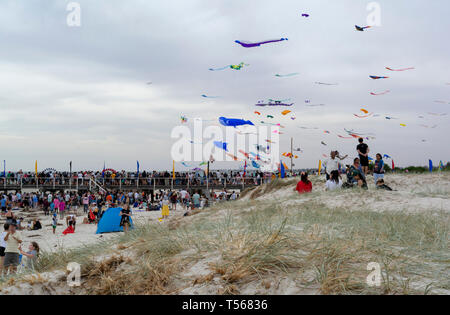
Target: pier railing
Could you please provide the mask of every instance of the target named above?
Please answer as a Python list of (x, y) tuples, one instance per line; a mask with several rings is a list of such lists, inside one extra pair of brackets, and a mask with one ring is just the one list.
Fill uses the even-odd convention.
[(150, 176), (146, 177), (103, 177), (87, 176), (83, 178), (64, 176), (50, 178), (48, 177), (31, 177), (9, 178), (0, 177), (0, 190), (20, 190), (25, 189), (48, 190), (86, 190), (90, 191), (94, 189), (105, 191), (111, 190), (162, 189), (178, 189), (182, 188), (189, 189), (201, 188), (222, 189), (238, 189), (242, 190), (248, 187), (260, 185), (271, 181), (271, 176), (258, 177), (243, 177), (239, 176), (223, 178), (209, 177), (154, 177)]

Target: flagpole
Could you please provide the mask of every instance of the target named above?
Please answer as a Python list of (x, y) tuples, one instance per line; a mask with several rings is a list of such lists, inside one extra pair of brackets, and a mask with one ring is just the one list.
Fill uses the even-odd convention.
[(172, 179), (171, 185), (171, 189), (172, 191), (174, 186), (175, 172), (175, 162), (173, 159), (173, 164)]
[(71, 190), (72, 174), (72, 161), (70, 161), (69, 168), (69, 190)]

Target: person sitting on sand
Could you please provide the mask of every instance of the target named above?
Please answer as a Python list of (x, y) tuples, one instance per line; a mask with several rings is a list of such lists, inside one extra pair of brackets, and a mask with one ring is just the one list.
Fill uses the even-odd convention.
[(307, 193), (312, 191), (312, 184), (308, 179), (308, 175), (306, 172), (302, 172), (300, 177), (301, 177), (300, 181), (298, 182), (294, 191), (296, 191), (300, 194)]
[(69, 214), (66, 218), (66, 225), (68, 226), (72, 226), (74, 230), (75, 233), (76, 221), (76, 216), (73, 214)]
[(342, 181), (339, 176), (339, 171), (337, 170), (333, 170), (330, 175), (330, 177), (327, 181), (325, 185), (327, 191), (332, 191), (338, 189), (340, 189), (342, 186)]
[(38, 230), (42, 229), (42, 226), (39, 220), (38, 219), (34, 219), (32, 224), (31, 226), (31, 230)]
[(94, 213), (93, 212), (92, 208), (90, 206), (88, 214), (88, 222), (89, 224), (94, 223), (96, 218)]
[(361, 170), (360, 162), (359, 158), (355, 158), (354, 161), (353, 165), (352, 165), (348, 168), (347, 169), (347, 182), (351, 188), (352, 186), (356, 184), (360, 187), (367, 188), (367, 184), (362, 169)]
[(25, 266), (27, 269), (34, 270), (34, 266), (36, 263), (40, 248), (37, 242), (31, 242), (29, 246), (29, 250), (28, 252), (24, 252), (21, 247), (20, 245), (19, 247), (19, 251), (22, 256), (27, 258), (26, 259)]
[(384, 183), (384, 179), (378, 179), (378, 180), (376, 184), (376, 188), (379, 189), (383, 189), (389, 191), (393, 191), (393, 189)]
[(380, 153), (377, 153), (376, 155), (376, 159), (374, 163), (373, 175), (375, 184), (377, 184), (378, 180), (384, 178), (384, 162)]

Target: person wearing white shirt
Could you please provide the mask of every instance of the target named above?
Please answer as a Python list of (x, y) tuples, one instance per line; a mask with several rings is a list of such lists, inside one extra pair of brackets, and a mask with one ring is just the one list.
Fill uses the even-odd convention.
[(339, 177), (339, 173), (337, 170), (333, 170), (335, 171), (332, 171), (330, 177), (326, 182), (325, 186), (327, 191), (332, 191), (338, 189), (340, 189), (342, 186), (342, 181)]

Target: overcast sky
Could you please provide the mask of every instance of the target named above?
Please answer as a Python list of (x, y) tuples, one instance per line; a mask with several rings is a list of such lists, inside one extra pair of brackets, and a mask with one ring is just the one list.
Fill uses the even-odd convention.
[[(170, 149), (175, 140), (170, 137), (172, 128), (180, 124), (180, 115), (216, 119), (220, 116), (250, 119), (256, 123), (268, 119), (255, 116), (254, 110), (275, 116), (273, 120), (286, 126), (281, 137), (280, 152), (289, 151), (290, 137), (294, 137), (294, 146), (305, 150), (295, 162), (298, 167), (312, 167), (333, 148), (354, 157), (357, 141), (337, 138), (337, 134), (345, 135), (344, 128), (377, 135), (375, 139), (368, 141), (372, 153), (390, 154), (398, 166), (425, 165), (429, 159), (447, 161), (450, 155), (449, 116), (434, 116), (427, 113), (450, 113), (450, 43), (448, 39), (450, 2), (446, 0), (414, 0), (378, 1), (381, 7), (381, 25), (362, 32), (355, 31), (354, 25), (366, 25), (368, 1), (358, 0), (284, 0), (273, 1), (259, 0), (126, 0), (81, 0), (81, 27), (68, 27), (66, 7), (70, 0), (1, 0), (0, 7), (0, 160), (7, 160), (7, 170), (33, 170), (36, 158), (41, 169), (50, 167), (65, 171), (71, 159), (75, 169), (102, 170), (104, 160), (108, 168), (133, 170), (138, 159), (142, 169), (171, 169)], [(292, 98), (296, 121), (280, 114), (281, 109), (256, 108), (254, 104), (260, 99)], [(258, 41), (282, 37), (290, 40), (251, 48), (242, 48), (235, 40)], [(229, 70), (213, 72), (207, 69), (241, 62), (251, 64), (239, 71)], [(361, 107), (383, 116), (360, 119), (353, 116)], [(413, 71), (389, 72), (386, 67), (398, 68), (415, 67)], [(299, 72), (298, 77), (278, 78), (273, 75)], [(368, 75), (388, 75), (388, 80), (370, 80)], [(322, 107), (307, 107), (304, 100), (327, 105)], [(391, 89), (388, 95), (371, 96), (369, 92), (379, 92)], [(335, 86), (316, 85), (315, 81), (339, 83)], [(202, 99), (201, 94), (222, 96), (216, 99)], [(300, 126), (319, 127), (315, 130), (301, 130)], [(236, 167), (240, 165), (230, 162), (219, 166)], [(400, 118), (396, 120), (386, 120), (383, 115)], [(301, 17), (302, 12), (310, 14), (309, 18)], [(437, 126), (434, 130), (420, 125)]]

